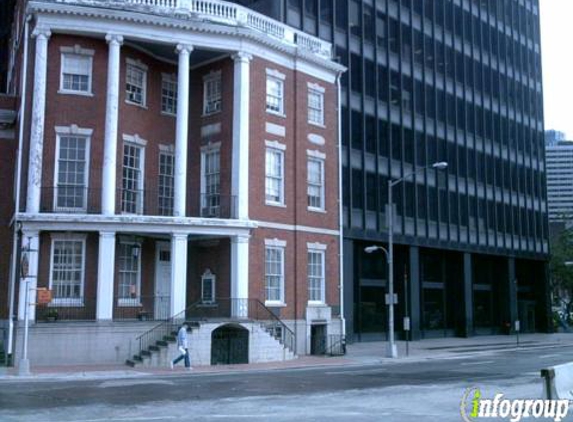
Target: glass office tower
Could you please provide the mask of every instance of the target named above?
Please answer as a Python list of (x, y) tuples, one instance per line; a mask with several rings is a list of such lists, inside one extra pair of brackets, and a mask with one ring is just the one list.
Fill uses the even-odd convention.
[[(364, 248), (370, 245), (385, 246), (388, 236), (386, 214), (388, 195), (387, 181), (416, 172), (394, 188), (394, 285), (399, 297), (395, 330), (402, 331), (402, 316), (411, 317), (411, 338), (512, 332), (518, 319), (521, 331), (547, 331), (551, 329), (547, 270), (548, 240), (538, 0), (244, 0), (238, 2), (333, 43), (336, 57), (349, 69), (342, 78), (341, 121), (342, 145), (344, 265), (344, 309), (348, 339), (358, 341), (386, 337), (387, 269), (383, 253), (366, 254)], [(438, 160), (448, 162), (446, 171), (423, 170)]]

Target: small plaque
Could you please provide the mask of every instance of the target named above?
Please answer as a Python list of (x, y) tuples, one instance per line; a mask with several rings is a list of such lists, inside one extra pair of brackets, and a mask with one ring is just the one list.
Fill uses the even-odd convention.
[(37, 290), (37, 303), (40, 304), (48, 304), (51, 302), (52, 298), (52, 294), (51, 290), (45, 288), (41, 288)]

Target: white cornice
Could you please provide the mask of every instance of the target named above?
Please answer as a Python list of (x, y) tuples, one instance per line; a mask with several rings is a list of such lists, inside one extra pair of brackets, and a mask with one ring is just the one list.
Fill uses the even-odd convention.
[(175, 45), (182, 43), (228, 52), (239, 51), (266, 59), (324, 80), (333, 83), (337, 74), (345, 70), (343, 66), (307, 51), (285, 43), (251, 29), (208, 22), (193, 21), (176, 17), (155, 15), (138, 11), (130, 11), (115, 9), (106, 5), (106, 8), (82, 5), (36, 1), (31, 1), (28, 5), (28, 11), (37, 15), (37, 21), (55, 33), (72, 33), (88, 35), (114, 33), (122, 34), (126, 38), (137, 40)]

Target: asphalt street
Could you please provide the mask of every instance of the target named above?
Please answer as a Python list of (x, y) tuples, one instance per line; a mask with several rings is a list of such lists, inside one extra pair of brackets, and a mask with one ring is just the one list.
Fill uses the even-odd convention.
[[(525, 349), (475, 354), (464, 353), (451, 358), (411, 362), (399, 361), (374, 365), (360, 365), (220, 374), (170, 374), (118, 379), (78, 380), (4, 380), (0, 382), (0, 421), (69, 422), (187, 420), (199, 421), (232, 420), (280, 421), (301, 420), (412, 421), (460, 421), (459, 404), (465, 388), (479, 386), (485, 394), (500, 391), (513, 398), (541, 398), (542, 388), (539, 372), (541, 368), (573, 360), (573, 345), (547, 349)], [(573, 420), (573, 411), (567, 420)]]

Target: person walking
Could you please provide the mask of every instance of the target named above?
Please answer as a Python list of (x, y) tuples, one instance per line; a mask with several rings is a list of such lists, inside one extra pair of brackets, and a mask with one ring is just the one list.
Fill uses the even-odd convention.
[(173, 369), (175, 365), (179, 362), (184, 359), (185, 368), (188, 370), (192, 369), (190, 362), (188, 347), (188, 324), (184, 322), (178, 331), (177, 336), (177, 345), (180, 352), (179, 356), (170, 362), (170, 368)]

